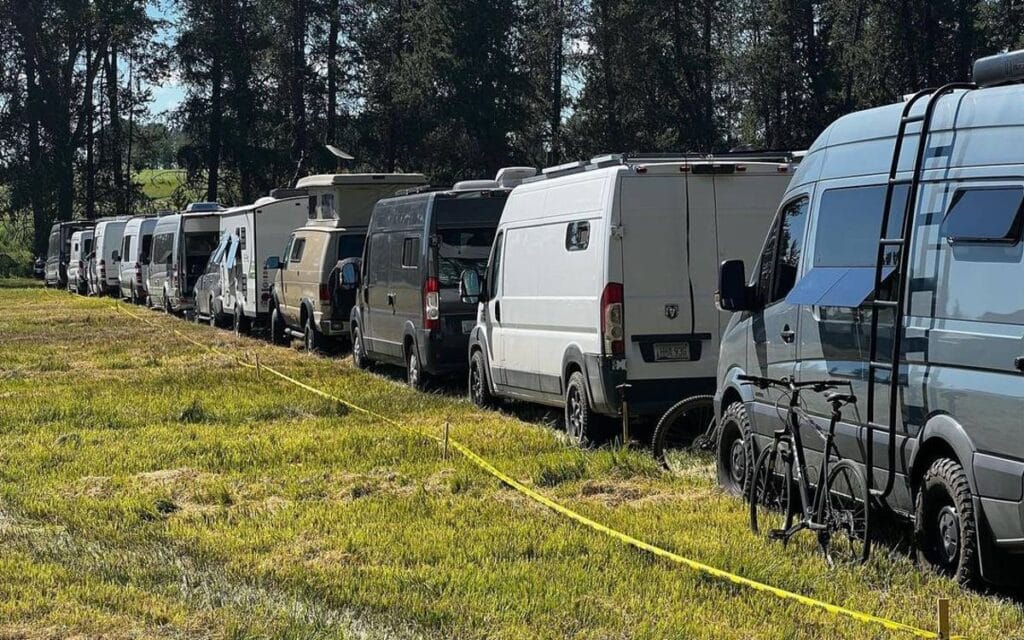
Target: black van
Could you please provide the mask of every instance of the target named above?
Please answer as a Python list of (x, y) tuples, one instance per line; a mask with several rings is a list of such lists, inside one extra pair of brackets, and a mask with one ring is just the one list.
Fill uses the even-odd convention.
[(495, 180), (458, 182), (451, 190), (423, 190), (378, 201), (372, 213), (360, 271), (351, 266), (341, 273), (342, 287), (357, 289), (357, 302), (352, 312), (351, 334), (354, 365), (363, 369), (373, 360), (405, 367), (410, 387), (422, 389), (430, 376), (465, 373), (467, 365), (468, 338), (476, 322), (476, 305), (461, 301), (459, 294), (460, 273), (468, 269), (483, 270), (487, 262), (498, 223), (512, 186), (537, 173), (531, 168), (504, 168)]

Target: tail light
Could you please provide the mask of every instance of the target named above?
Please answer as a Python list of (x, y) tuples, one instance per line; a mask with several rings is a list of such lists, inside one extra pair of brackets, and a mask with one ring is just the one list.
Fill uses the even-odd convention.
[(329, 304), (331, 301), (331, 297), (329, 285), (321, 283), (319, 286), (319, 299), (322, 304)]
[(623, 357), (625, 352), (624, 343), (624, 324), (623, 320), (624, 312), (623, 306), (624, 296), (622, 283), (608, 283), (604, 290), (601, 299), (601, 329), (603, 340), (603, 354), (619, 357)]
[(439, 280), (435, 277), (428, 277), (424, 284), (424, 328), (427, 330), (436, 330), (440, 328), (439, 299)]

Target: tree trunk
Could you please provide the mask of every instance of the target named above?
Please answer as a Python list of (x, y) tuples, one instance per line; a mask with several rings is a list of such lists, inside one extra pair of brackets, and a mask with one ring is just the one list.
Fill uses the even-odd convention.
[(325, 136), (327, 144), (335, 144), (337, 140), (337, 109), (338, 77), (338, 40), (340, 28), (340, 0), (333, 0), (330, 10), (327, 49), (326, 53), (327, 59), (327, 111)]
[(555, 0), (554, 5), (555, 15), (553, 21), (553, 59), (551, 71), (550, 87), (551, 93), (550, 99), (551, 111), (549, 115), (550, 119), (550, 147), (548, 161), (548, 166), (560, 165), (562, 155), (561, 132), (563, 101), (564, 45), (566, 20), (564, 0)]
[(305, 87), (304, 79), (306, 66), (305, 49), (306, 14), (306, 0), (292, 0), (291, 33), (291, 60), (289, 74), (291, 115), (293, 128), (292, 143), (292, 159), (295, 164), (296, 178), (300, 174), (305, 158), (305, 154), (308, 147), (306, 138), (307, 134), (304, 91)]
[(621, 124), (618, 111), (618, 92), (615, 83), (615, 73), (613, 67), (613, 38), (610, 26), (610, 17), (608, 7), (608, 0), (598, 0), (597, 5), (600, 22), (601, 56), (601, 65), (605, 96), (605, 116), (608, 151), (628, 151), (623, 148)]
[[(85, 179), (85, 217), (90, 220), (96, 218), (95, 202), (96, 196), (96, 169), (94, 153), (95, 136), (94, 131), (94, 120), (95, 116), (93, 83), (87, 82), (84, 99), (85, 118), (84, 122), (86, 143)], [(92, 55), (90, 41), (86, 40), (85, 49), (87, 72), (87, 76), (92, 76)]]
[(207, 181), (206, 200), (215, 203), (218, 199), (218, 188), (221, 147), (221, 135), (223, 107), (222, 93), (223, 77), (223, 64), (222, 55), (219, 50), (215, 50), (211, 64), (211, 91), (208, 138), (207, 145)]
[(123, 145), (121, 123), (121, 115), (119, 109), (118, 56), (116, 45), (111, 44), (106, 59), (106, 88), (108, 108), (108, 114), (110, 122), (110, 168), (113, 178), (115, 211), (118, 216), (126, 215), (127, 211), (122, 150)]

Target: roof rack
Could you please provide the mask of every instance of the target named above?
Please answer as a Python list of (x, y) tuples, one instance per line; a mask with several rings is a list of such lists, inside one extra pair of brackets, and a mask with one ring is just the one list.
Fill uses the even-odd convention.
[(646, 153), (606, 154), (594, 157), (589, 161), (582, 160), (546, 168), (538, 176), (527, 178), (522, 183), (531, 183), (614, 166), (630, 166), (642, 164), (683, 162), (706, 162), (718, 160), (775, 163), (798, 163), (806, 154), (801, 151), (736, 150), (723, 153), (707, 154), (693, 152), (681, 153)]

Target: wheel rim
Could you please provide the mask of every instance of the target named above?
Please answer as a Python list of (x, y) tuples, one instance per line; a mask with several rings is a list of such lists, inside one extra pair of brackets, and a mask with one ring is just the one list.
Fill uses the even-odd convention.
[(358, 365), (362, 362), (361, 335), (359, 331), (355, 330), (353, 334), (352, 354), (354, 363)]
[(659, 430), (656, 453), (669, 470), (680, 470), (688, 466), (686, 461), (691, 459), (691, 453), (704, 435), (710, 432), (715, 419), (713, 403), (688, 402), (672, 410), (663, 419), (666, 424), (659, 424)]
[(862, 500), (867, 500), (867, 491), (861, 476), (849, 467), (841, 466), (834, 469), (828, 482), (828, 528), (822, 540), (831, 564), (843, 563), (848, 564), (864, 562), (868, 552), (868, 504)]
[(582, 399), (578, 391), (575, 387), (571, 387), (569, 391), (567, 406), (567, 423), (569, 435), (578, 441), (582, 438), (583, 424), (583, 415), (584, 409)]
[(470, 374), (471, 390), (474, 400), (479, 402), (483, 397), (483, 385), (482, 376), (478, 365), (474, 362), (471, 368)]
[(751, 528), (756, 533), (767, 535), (774, 531), (786, 529), (788, 517), (789, 497), (786, 469), (782, 457), (775, 451), (769, 449), (763, 454), (756, 467), (751, 492)]
[(745, 469), (746, 465), (746, 449), (745, 444), (742, 438), (735, 436), (731, 444), (729, 451), (729, 479), (738, 487), (742, 487), (746, 473)]
[(418, 387), (420, 375), (418, 368), (418, 359), (414, 352), (409, 355), (408, 370), (408, 382), (411, 387)]
[(937, 528), (939, 537), (937, 546), (943, 562), (951, 566), (955, 566), (958, 560), (960, 545), (960, 526), (959, 517), (954, 507), (947, 504), (940, 509), (937, 519)]

